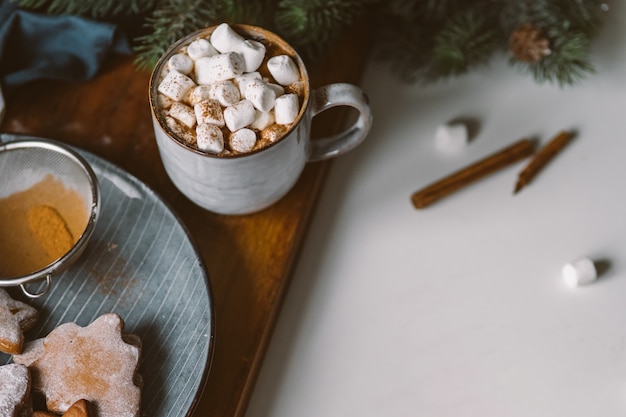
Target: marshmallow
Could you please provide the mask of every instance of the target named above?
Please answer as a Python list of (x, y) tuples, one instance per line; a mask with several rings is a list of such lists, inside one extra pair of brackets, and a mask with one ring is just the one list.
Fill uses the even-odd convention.
[(275, 120), (273, 112), (262, 112), (256, 109), (255, 114), (255, 119), (250, 125), (251, 128), (256, 129), (260, 131), (275, 123)]
[(201, 150), (216, 154), (221, 153), (224, 149), (224, 145), (223, 134), (220, 128), (212, 124), (199, 124), (196, 129), (197, 140), (196, 141), (197, 147)]
[(575, 287), (588, 284), (595, 281), (597, 278), (597, 273), (595, 265), (593, 261), (587, 258), (580, 258), (576, 260), (565, 264), (562, 269), (562, 275), (566, 284), (571, 287)]
[(158, 86), (158, 91), (168, 97), (175, 101), (180, 101), (185, 97), (187, 93), (195, 84), (193, 80), (185, 75), (175, 70), (173, 70), (168, 72), (168, 73)]
[(211, 94), (212, 87), (208, 85), (200, 85), (193, 88), (189, 93), (187, 101), (193, 106), (199, 102), (208, 99), (213, 98)]
[(219, 102), (211, 99), (207, 99), (199, 102), (194, 106), (195, 117), (198, 124), (207, 124), (209, 123), (221, 127), (225, 124), (223, 112)]
[(223, 113), (226, 126), (232, 132), (236, 131), (251, 124), (255, 119), (255, 110), (253, 105), (248, 99), (244, 99), (226, 108)]
[(166, 109), (170, 108), (171, 106), (175, 101), (174, 101), (168, 97), (162, 94), (158, 94), (158, 104), (161, 108)]
[(175, 70), (183, 74), (187, 75), (192, 71), (193, 67), (193, 62), (188, 55), (180, 53), (174, 55), (169, 58), (168, 63), (168, 68), (171, 70)]
[(235, 52), (241, 55), (245, 64), (245, 72), (252, 72), (257, 70), (261, 64), (265, 56), (266, 48), (262, 43), (252, 40), (247, 40), (236, 32), (228, 24), (224, 23), (217, 27), (211, 35), (210, 40), (215, 49), (221, 53)]
[(278, 124), (274, 124), (269, 126), (261, 131), (261, 140), (271, 143), (275, 142), (283, 136), (287, 131), (289, 127), (282, 125)]
[(244, 96), (253, 104), (255, 108), (263, 112), (267, 112), (273, 108), (276, 99), (276, 95), (273, 89), (269, 87), (261, 80), (252, 80), (246, 87)]
[(451, 124), (443, 125), (438, 126), (435, 135), (435, 141), (437, 148), (444, 152), (453, 151), (457, 151), (465, 146), (468, 141), (468, 132), (466, 126), (461, 123), (455, 123)]
[(276, 98), (284, 94), (286, 92), (285, 91), (284, 87), (278, 84), (272, 83), (266, 83), (267, 86), (273, 90), (274, 90)]
[(256, 143), (257, 138), (255, 132), (250, 129), (246, 128), (242, 128), (232, 133), (229, 138), (229, 145), (231, 149), (242, 153), (251, 151), (254, 147)]
[(306, 84), (303, 80), (299, 80), (287, 86), (285, 86), (285, 92), (288, 93), (293, 93), (298, 95), (299, 96), (304, 96), (305, 88), (306, 88)]
[(241, 99), (240, 91), (236, 85), (230, 80), (226, 80), (224, 81), (218, 82), (212, 85), (210, 91), (210, 97), (213, 99), (218, 101), (222, 106), (227, 107), (233, 104)]
[(236, 52), (240, 53), (242, 55), (245, 65), (245, 72), (253, 72), (257, 70), (260, 66), (265, 56), (266, 49), (264, 45), (258, 41), (250, 40), (245, 40), (240, 47)]
[(288, 93), (290, 94), (285, 94), (279, 97), (275, 100), (274, 110), (276, 123), (279, 124), (290, 124), (294, 122), (299, 112), (299, 100), (297, 95), (292, 93)]
[(267, 61), (267, 67), (270, 73), (277, 83), (284, 86), (291, 84), (299, 80), (300, 76), (298, 67), (290, 57), (286, 55), (278, 55), (271, 58)]
[(210, 37), (210, 42), (215, 49), (221, 53), (234, 52), (239, 52), (245, 40), (243, 37), (236, 32), (226, 23), (223, 23), (215, 28)]
[(207, 57), (203, 57), (198, 59), (195, 64), (195, 70), (196, 80), (198, 84), (210, 84), (214, 82), (222, 81), (230, 79), (242, 74), (244, 69), (244, 63), (241, 55), (235, 52), (231, 52)]
[(202, 38), (198, 38), (191, 42), (187, 47), (187, 53), (190, 58), (194, 61), (198, 60), (199, 58), (212, 56), (218, 54), (218, 52), (211, 44), (208, 40)]
[(242, 75), (235, 77), (234, 82), (238, 87), (240, 91), (241, 97), (245, 96), (245, 91), (249, 83), (255, 80), (263, 80), (259, 72), (251, 72), (249, 73), (243, 73)]
[(196, 117), (193, 109), (186, 105), (179, 102), (174, 102), (171, 106), (168, 112), (169, 115), (191, 129), (196, 123)]
[(169, 116), (166, 116), (165, 119), (168, 127), (176, 136), (192, 146), (196, 141), (196, 139), (193, 134), (191, 130), (181, 127), (179, 123), (173, 118)]

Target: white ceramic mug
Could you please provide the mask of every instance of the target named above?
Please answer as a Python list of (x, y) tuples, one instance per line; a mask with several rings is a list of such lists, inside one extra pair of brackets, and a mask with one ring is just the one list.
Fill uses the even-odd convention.
[[(360, 88), (352, 84), (338, 83), (311, 90), (309, 84), (309, 78), (302, 60), (290, 45), (273, 33), (257, 27), (244, 25), (230, 25), (246, 39), (267, 40), (292, 57), (299, 67), (301, 79), (305, 86), (300, 111), (294, 123), (281, 139), (265, 148), (245, 154), (220, 156), (200, 151), (179, 138), (167, 127), (163, 115), (158, 110), (157, 89), (160, 75), (169, 58), (183, 47), (198, 37), (208, 37), (214, 28), (205, 29), (182, 38), (170, 47), (159, 60), (151, 76), (149, 91), (154, 129), (159, 152), (167, 174), (179, 190), (194, 203), (210, 211), (223, 214), (246, 214), (258, 211), (271, 205), (285, 195), (295, 184), (307, 162), (328, 159), (349, 151), (363, 141), (371, 126), (372, 118), (367, 98)], [(358, 110), (358, 117), (354, 124), (340, 134), (311, 141), (310, 132), (312, 119), (321, 112), (334, 106), (350, 106)]]

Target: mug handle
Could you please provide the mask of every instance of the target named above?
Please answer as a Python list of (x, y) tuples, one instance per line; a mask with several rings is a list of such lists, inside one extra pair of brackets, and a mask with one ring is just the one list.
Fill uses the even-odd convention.
[(345, 153), (353, 149), (363, 141), (371, 127), (372, 117), (366, 94), (358, 87), (352, 84), (344, 83), (334, 83), (314, 90), (312, 96), (311, 113), (313, 117), (325, 110), (337, 106), (351, 106), (360, 112), (354, 124), (342, 132), (332, 136), (311, 140), (311, 152), (308, 162), (325, 160)]

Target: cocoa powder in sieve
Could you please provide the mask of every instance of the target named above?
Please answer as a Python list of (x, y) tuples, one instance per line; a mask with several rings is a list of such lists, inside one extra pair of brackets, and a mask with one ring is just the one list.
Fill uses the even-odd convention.
[(88, 222), (89, 213), (82, 197), (75, 190), (66, 188), (63, 182), (49, 174), (42, 180), (26, 190), (14, 193), (0, 200), (0, 277), (14, 277), (29, 274), (47, 266), (65, 254), (84, 231)]
[(37, 205), (30, 208), (28, 212), (28, 222), (29, 228), (37, 240), (43, 247), (46, 253), (53, 259), (57, 259), (61, 257), (71, 249), (75, 241), (69, 229), (65, 220), (55, 208), (48, 205)]

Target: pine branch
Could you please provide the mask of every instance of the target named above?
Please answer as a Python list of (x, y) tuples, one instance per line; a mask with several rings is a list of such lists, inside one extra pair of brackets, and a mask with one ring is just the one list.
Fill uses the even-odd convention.
[(293, 45), (305, 60), (313, 61), (327, 51), (330, 45), (366, 11), (372, 11), (376, 17), (370, 38), (375, 39), (374, 56), (389, 63), (392, 70), (406, 81), (431, 81), (444, 77), (457, 76), (487, 62), (493, 52), (499, 51), (518, 28), (528, 24), (537, 28), (544, 51), (528, 62), (526, 51), (536, 51), (523, 43), (534, 41), (517, 37), (523, 42), (515, 42), (515, 58), (511, 59), (512, 64), (533, 75), (538, 82), (556, 82), (562, 85), (574, 84), (594, 70), (589, 58), (591, 40), (601, 26), (607, 7), (604, 0), (122, 0), (12, 0), (21, 7), (53, 14), (71, 14), (125, 23), (136, 31), (136, 21), (140, 18), (144, 30), (134, 34), (133, 42), (138, 68), (150, 69), (173, 42), (196, 30), (224, 22), (256, 25), (273, 31)]
[(595, 70), (589, 59), (590, 39), (582, 33), (561, 36), (554, 46), (554, 52), (537, 63), (532, 65), (517, 61), (512, 62), (517, 66), (526, 72), (530, 71), (534, 78), (538, 83), (555, 82), (562, 87), (569, 85), (573, 85), (579, 82), (589, 74), (595, 72)]
[(498, 32), (494, 27), (494, 22), (485, 14), (479, 15), (471, 11), (458, 14), (449, 20), (436, 36), (434, 40), (432, 64), (437, 73), (444, 77), (457, 76), (487, 62), (498, 45)]
[(378, 60), (388, 63), (392, 72), (405, 81), (411, 83), (427, 79), (426, 73), (429, 65), (433, 42), (431, 28), (427, 25), (421, 25), (407, 15), (401, 16), (386, 16), (384, 20), (385, 24), (380, 27), (378, 34), (378, 41), (375, 47), (374, 57)]
[(352, 24), (365, 9), (366, 0), (280, 0), (275, 15), (276, 31), (297, 49), (307, 58), (314, 59), (348, 27)]
[(214, 6), (220, 19), (224, 22), (246, 24), (266, 27), (272, 18), (275, 6), (275, 0), (224, 0), (220, 1), (214, 1)]
[(418, 17), (422, 20), (435, 21), (442, 21), (448, 18), (452, 11), (462, 10), (476, 7), (481, 8), (482, 4), (487, 2), (484, 0), (383, 0), (381, 2), (390, 13), (397, 16), (409, 16)]
[(605, 13), (604, 2), (597, 0), (580, 0), (576, 1), (562, 0), (535, 0), (533, 1), (511, 2), (509, 11), (515, 18), (513, 23), (518, 25), (529, 23), (541, 29), (546, 35), (550, 43), (551, 54), (534, 64), (519, 62), (512, 59), (512, 63), (525, 71), (529, 71), (538, 83), (554, 82), (561, 86), (576, 84), (588, 74), (594, 72), (594, 68), (589, 59), (591, 39), (597, 32), (601, 26), (603, 14)]
[(20, 7), (42, 11), (51, 14), (78, 15), (99, 18), (114, 16), (146, 13), (154, 8), (159, 0), (125, 0), (127, 1), (111, 0), (86, 1), (78, 0), (14, 0)]
[(136, 63), (139, 69), (148, 70), (152, 69), (160, 57), (171, 44), (191, 32), (220, 23), (220, 16), (217, 9), (212, 0), (162, 0), (151, 16), (146, 19), (146, 26), (148, 30), (148, 34), (141, 36), (136, 40), (138, 44), (134, 49), (137, 54)]
[(562, 32), (579, 31), (588, 36), (594, 36), (601, 26), (603, 16), (606, 11), (605, 1), (599, 0), (579, 0), (575, 1), (569, 0), (527, 0), (525, 1), (510, 1), (507, 6), (511, 15), (515, 17), (515, 24), (531, 23), (546, 30), (553, 31), (548, 36), (557, 36)]
[[(399, 8), (398, 4), (391, 5), (391, 12), (387, 12), (381, 19), (386, 24), (380, 25), (379, 40), (375, 52), (376, 59), (390, 62), (392, 71), (408, 82), (429, 82), (445, 77), (457, 75), (486, 62), (494, 50), (498, 48), (501, 35), (497, 22), (497, 8), (489, 7), (491, 0), (460, 1), (453, 17), (439, 15), (441, 3), (429, 0), (420, 2), (412, 2)], [(441, 2), (447, 4), (456, 3), (456, 0), (449, 0)], [(481, 13), (476, 12), (473, 8), (481, 9)], [(396, 0), (395, 3), (403, 3), (403, 0)]]

